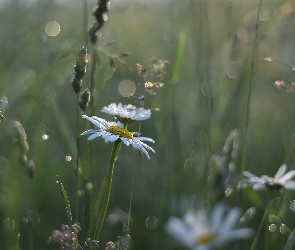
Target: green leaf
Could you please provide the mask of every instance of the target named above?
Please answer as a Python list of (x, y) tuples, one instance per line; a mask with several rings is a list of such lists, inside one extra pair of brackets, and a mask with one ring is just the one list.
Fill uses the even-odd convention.
[(64, 200), (65, 202), (67, 215), (69, 223), (69, 225), (70, 225), (74, 224), (72, 222), (72, 216), (70, 204), (68, 196), (66, 191), (63, 185), (59, 179), (57, 175), (57, 184), (58, 184)]
[(251, 203), (252, 201), (252, 204), (261, 209), (264, 210), (264, 207), (259, 197), (252, 189), (253, 188), (247, 187), (246, 187), (242, 189), (242, 191), (246, 197), (250, 200)]

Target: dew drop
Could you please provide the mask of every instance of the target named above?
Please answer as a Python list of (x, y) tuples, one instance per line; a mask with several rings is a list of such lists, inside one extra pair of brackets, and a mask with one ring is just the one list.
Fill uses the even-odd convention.
[(234, 189), (232, 188), (227, 188), (225, 191), (225, 195), (226, 197), (230, 197), (234, 192)]
[(145, 224), (148, 229), (155, 229), (157, 228), (159, 223), (157, 217), (153, 216), (150, 216), (146, 219)]
[(6, 230), (13, 230), (15, 229), (15, 225), (16, 225), (14, 220), (10, 218), (6, 218), (3, 222), (3, 225)]
[(269, 224), (269, 231), (273, 233), (274, 232), (276, 231), (277, 227), (275, 224), (271, 224), (270, 226)]
[(283, 223), (280, 227), (280, 232), (281, 234), (285, 234), (289, 232), (287, 231), (289, 231), (287, 226), (284, 224)]
[(43, 140), (48, 140), (49, 139), (49, 135), (45, 134), (43, 134), (42, 137)]
[(44, 135), (47, 135), (47, 130), (46, 126), (42, 123), (41, 122), (37, 122), (33, 127), (31, 130), (30, 136), (30, 140), (31, 139), (36, 142), (40, 142), (40, 141), (44, 140)]

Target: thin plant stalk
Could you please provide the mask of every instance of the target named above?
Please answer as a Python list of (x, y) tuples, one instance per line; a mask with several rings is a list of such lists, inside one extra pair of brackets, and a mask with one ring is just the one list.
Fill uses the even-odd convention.
[(256, 19), (258, 23), (255, 27), (255, 36), (252, 53), (251, 59), (250, 74), (248, 89), (247, 101), (246, 108), (246, 116), (244, 132), (243, 141), (243, 152), (242, 156), (241, 173), (241, 180), (243, 177), (243, 172), (245, 169), (246, 162), (247, 156), (247, 137), (249, 124), (250, 108), (251, 97), (252, 91), (253, 79), (253, 75), (254, 67), (255, 63), (254, 63), (256, 52), (257, 47), (257, 43), (260, 15), (260, 11), (262, 7), (262, 0), (259, 0), (258, 6)]
[(130, 196), (129, 209), (128, 214), (128, 218), (127, 225), (129, 229), (130, 226), (130, 221), (131, 215), (132, 205), (133, 195), (134, 187), (136, 172), (136, 167), (134, 167), (133, 175), (132, 179), (132, 183)]
[[(266, 236), (268, 236), (267, 225), (268, 225), (269, 205), (270, 207), (270, 198), (268, 198), (267, 205), (265, 209), (265, 211), (262, 218), (256, 233), (255, 236), (255, 237), (250, 250), (254, 250), (257, 249), (257, 244), (260, 239), (263, 228), (265, 229)], [(268, 243), (266, 243), (268, 240), (268, 237), (266, 237), (265, 244), (265, 249), (268, 249)]]
[(120, 140), (116, 140), (118, 141), (115, 141), (113, 147), (110, 159), (110, 163), (108, 168), (107, 183), (106, 192), (103, 205), (102, 208), (99, 219), (96, 229), (94, 237), (95, 240), (98, 240), (102, 226), (105, 217), (109, 202), (110, 198), (112, 182), (113, 173), (114, 169), (114, 165), (120, 149), (122, 143)]
[(84, 0), (84, 8), (83, 23), (83, 35), (85, 38), (86, 46), (88, 49), (88, 39), (89, 41), (88, 36), (89, 36), (88, 33), (88, 7), (87, 0)]
[(76, 122), (77, 126), (76, 137), (76, 201), (75, 208), (76, 206), (75, 213), (75, 221), (78, 221), (78, 210), (79, 204), (78, 200), (79, 200), (78, 194), (79, 186), (79, 95), (77, 94), (76, 114)]
[[(98, 218), (99, 211), (102, 200), (106, 185), (108, 176), (106, 175), (104, 178), (100, 187), (98, 196), (96, 200), (93, 215), (93, 220), (91, 221), (95, 222)], [(88, 236), (89, 238), (91, 234), (92, 236), (93, 229), (94, 231), (95, 223), (91, 223), (90, 228), (88, 234)]]

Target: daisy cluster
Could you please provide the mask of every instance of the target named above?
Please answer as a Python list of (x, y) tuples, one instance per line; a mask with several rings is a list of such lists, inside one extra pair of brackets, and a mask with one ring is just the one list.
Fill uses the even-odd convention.
[(291, 180), (295, 175), (295, 170), (290, 171), (286, 173), (287, 167), (287, 165), (283, 164), (279, 169), (273, 178), (267, 175), (263, 175), (259, 177), (247, 171), (244, 171), (243, 175), (244, 174), (246, 178), (241, 182), (252, 186), (253, 190), (261, 190), (267, 188), (283, 189), (282, 188), (289, 190), (295, 190), (295, 181)]
[(83, 115), (82, 118), (85, 118), (98, 128), (85, 131), (80, 135), (90, 134), (87, 140), (92, 140), (98, 137), (102, 137), (106, 142), (114, 142), (118, 140), (122, 141), (126, 146), (131, 146), (137, 149), (145, 154), (150, 159), (148, 151), (155, 152), (150, 146), (143, 142), (144, 141), (155, 143), (152, 139), (147, 137), (135, 136), (139, 132), (129, 132), (127, 129), (128, 124), (134, 121), (142, 121), (147, 119), (151, 116), (151, 112), (149, 109), (137, 108), (131, 104), (125, 105), (113, 103), (101, 109), (102, 111), (113, 116), (118, 120), (115, 122), (110, 122), (96, 116), (88, 117), (90, 116)]

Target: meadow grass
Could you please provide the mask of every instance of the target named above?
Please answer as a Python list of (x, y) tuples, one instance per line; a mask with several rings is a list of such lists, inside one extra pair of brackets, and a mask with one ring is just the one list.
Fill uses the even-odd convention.
[[(60, 249), (59, 244), (48, 244), (48, 237), (57, 237), (57, 230), (79, 238), (73, 244), (77, 250), (88, 238), (99, 241), (100, 249), (112, 249), (110, 241), (120, 243), (119, 249), (129, 248), (131, 236), (133, 249), (185, 249), (167, 228), (173, 217), (182, 218), (188, 210), (214, 212), (214, 207), (221, 202), (232, 208), (239, 207), (242, 213), (237, 228), (252, 228), (254, 233), (246, 239), (231, 242), (215, 249), (294, 249), (294, 213), (289, 207), (295, 195), (287, 186), (269, 183), (266, 190), (255, 191), (245, 179), (243, 172), (247, 171), (259, 176), (263, 175), (274, 176), (282, 164), (287, 164), (289, 172), (294, 169), (294, 34), (293, 29), (295, 5), (292, 0), (258, 1), (203, 1), (191, 0), (171, 1), (165, 4), (129, 2), (123, 5), (113, 4), (107, 13), (108, 19), (99, 29), (101, 35), (95, 43), (88, 38), (88, 30), (100, 16), (94, 17), (92, 8), (98, 3), (93, 0), (76, 1), (69, 5), (60, 5), (52, 1), (40, 1), (33, 6), (12, 0), (0, 9), (0, 81), (0, 191), (0, 249)], [(118, 146), (111, 156), (113, 145), (100, 138), (88, 141), (86, 135), (81, 136), (82, 131), (97, 128), (80, 115), (97, 116), (112, 122), (113, 117), (100, 110), (113, 102), (141, 106), (152, 111), (150, 119), (129, 124), (127, 129), (153, 139), (155, 143), (146, 143), (156, 151), (149, 151), (149, 158), (118, 140), (114, 143)], [(88, 52), (85, 76), (78, 76), (83, 88), (75, 93), (72, 85), (80, 50), (85, 46)], [(137, 88), (133, 96), (123, 97), (117, 89), (123, 80), (131, 80)], [(58, 34), (50, 36), (45, 33), (45, 27), (51, 21), (56, 21), (61, 28)], [(91, 95), (87, 108), (83, 112), (79, 105), (81, 93), (88, 88)], [(146, 75), (144, 68), (153, 72), (159, 59), (164, 65), (159, 72), (165, 71), (162, 77)], [(153, 86), (145, 86), (145, 82), (158, 83)], [(279, 186), (280, 190), (270, 189)]]

